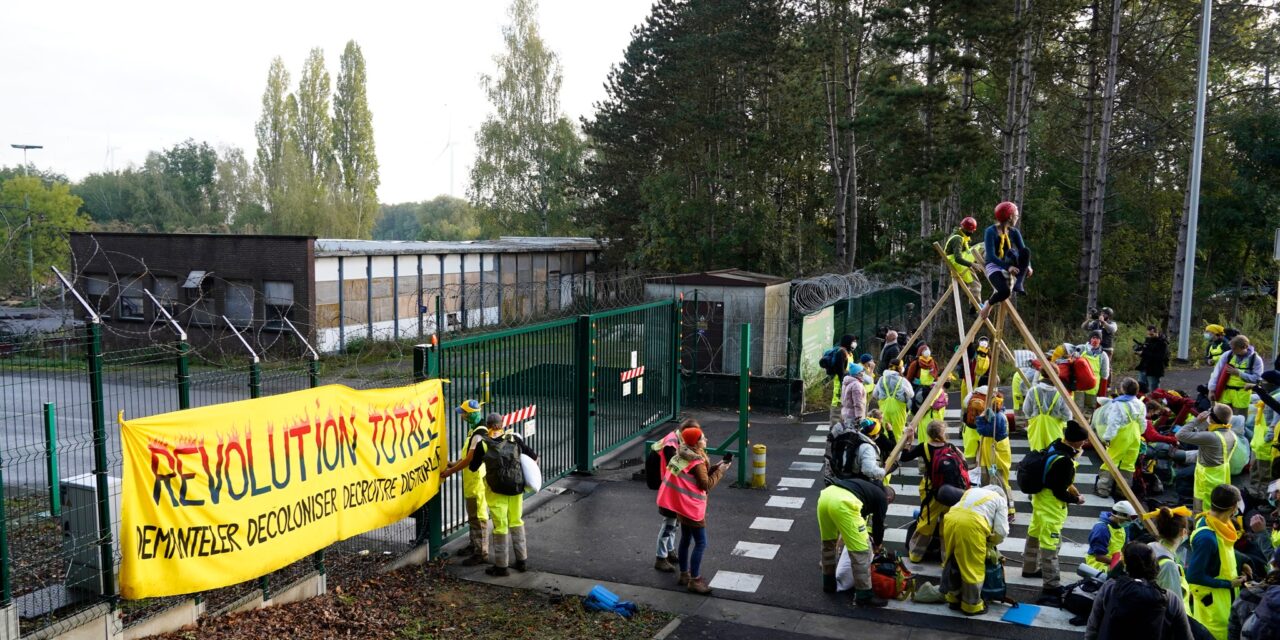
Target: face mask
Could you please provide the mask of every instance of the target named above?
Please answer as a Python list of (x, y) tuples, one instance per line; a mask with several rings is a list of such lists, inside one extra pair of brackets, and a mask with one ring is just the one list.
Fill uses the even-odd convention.
[(922, 351), (920, 355), (926, 358), (931, 356), (931, 351), (927, 349), (923, 351)]
[(1268, 495), (1268, 501), (1271, 507), (1277, 507), (1277, 501), (1275, 493)]
[(979, 341), (979, 347), (983, 348), (987, 348), (990, 344), (985, 340), (981, 340), (983, 341)]
[(1211, 340), (1212, 338), (1212, 334), (1206, 332), (1202, 334), (1205, 340)]

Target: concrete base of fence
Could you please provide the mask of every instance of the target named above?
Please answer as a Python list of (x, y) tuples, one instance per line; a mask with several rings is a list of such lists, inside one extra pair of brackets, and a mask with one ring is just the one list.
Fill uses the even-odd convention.
[(0, 609), (0, 640), (17, 640), (20, 636), (19, 618), (16, 603), (11, 603), (10, 605)]
[(418, 546), (391, 562), (379, 568), (379, 573), (389, 573), (405, 567), (420, 565), (425, 563), (430, 560), (430, 549), (429, 544), (423, 544)]
[(191, 599), (183, 602), (167, 609), (161, 613), (126, 628), (123, 634), (123, 640), (134, 640), (154, 635), (167, 633), (196, 625), (199, 617), (204, 613), (204, 604)]
[(214, 616), (218, 616), (247, 611), (257, 610), (263, 607), (264, 598), (261, 591), (255, 591), (252, 593), (248, 594), (213, 614)]
[(94, 606), (74, 616), (76, 620), (83, 621), (77, 626), (67, 631), (59, 633), (46, 629), (44, 633), (38, 632), (27, 637), (31, 639), (70, 640), (122, 640), (124, 631), (120, 611), (111, 609), (107, 604), (103, 603)]
[(326, 574), (314, 572), (273, 594), (272, 598), (262, 603), (262, 608), (305, 600), (325, 594), (327, 589), (327, 583)]

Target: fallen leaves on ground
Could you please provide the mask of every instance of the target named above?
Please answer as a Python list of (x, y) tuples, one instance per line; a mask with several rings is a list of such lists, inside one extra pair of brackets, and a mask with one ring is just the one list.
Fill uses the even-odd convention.
[(626, 640), (652, 637), (672, 616), (645, 609), (629, 620), (613, 614), (585, 612), (578, 597), (568, 596), (553, 606), (544, 594), (461, 580), (449, 574), (442, 564), (435, 563), (378, 575), (354, 585), (334, 588), (330, 593), (301, 602), (202, 620), (198, 627), (153, 637), (153, 640), (228, 640), (270, 638), (352, 638), (422, 640), (444, 637), (493, 640), (518, 638), (533, 640), (593, 638)]

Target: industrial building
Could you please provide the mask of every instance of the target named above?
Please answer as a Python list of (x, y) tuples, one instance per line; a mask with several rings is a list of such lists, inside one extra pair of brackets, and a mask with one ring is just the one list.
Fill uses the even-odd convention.
[(435, 333), (438, 313), (442, 331), (503, 324), (509, 316), (529, 317), (564, 309), (592, 288), (600, 244), (589, 238), (504, 237), (488, 241), (380, 241), (323, 239), (301, 236), (87, 232), (70, 234), (75, 285), (102, 317), (108, 341), (118, 346), (172, 341), (173, 332), (144, 289), (185, 328), (193, 345), (236, 339), (232, 327), (250, 337), (253, 345), (270, 345), (293, 337), (286, 318), (320, 351), (339, 351), (351, 340), (415, 339)]

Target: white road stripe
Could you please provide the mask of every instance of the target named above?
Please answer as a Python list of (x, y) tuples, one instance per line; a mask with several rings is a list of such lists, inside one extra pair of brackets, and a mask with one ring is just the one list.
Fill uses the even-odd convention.
[[(1074, 481), (1077, 487), (1092, 488), (1098, 476), (1092, 473), (1077, 473)], [(918, 468), (911, 466), (903, 467), (893, 473), (896, 476), (900, 476), (906, 478), (913, 478), (917, 479), (921, 477)], [(1011, 473), (1016, 477), (1016, 467)]]
[(805, 489), (812, 488), (816, 480), (812, 478), (799, 478), (783, 477), (779, 479), (777, 486), (784, 488), (803, 488)]
[(820, 457), (825, 456), (826, 452), (825, 449), (819, 448), (806, 448), (801, 449), (799, 453), (800, 456)]
[(800, 497), (770, 496), (765, 505), (767, 507), (798, 509), (803, 507), (806, 498)]
[(784, 532), (789, 532), (794, 522), (792, 519), (786, 519), (762, 517), (757, 517), (751, 524), (749, 528), (760, 530)]
[[(919, 485), (915, 483), (898, 485), (896, 482), (892, 485), (899, 498), (909, 496), (919, 498)], [(1114, 505), (1115, 500), (1108, 498), (1102, 498), (1090, 493), (1086, 493), (1084, 506), (1095, 507), (1109, 508)], [(1015, 486), (1014, 491), (1015, 501), (1020, 506), (1024, 505), (1029, 509), (1030, 503), (1030, 497), (1020, 491)]]
[(793, 461), (789, 467), (789, 470), (794, 471), (821, 471), (823, 468), (823, 463), (811, 462)]
[(808, 438), (808, 442), (813, 443), (825, 444), (827, 441), (827, 436), (812, 436)]
[[(1078, 516), (1068, 516), (1064, 529), (1086, 532), (1078, 537), (1087, 538), (1087, 532), (1091, 531), (1094, 524), (1098, 522), (1097, 518)], [(894, 503), (889, 505), (886, 515), (893, 517), (915, 518), (918, 504)], [(1015, 516), (1015, 525), (1029, 526), (1031, 515), (1029, 511), (1018, 511)]]
[(830, 430), (830, 425), (823, 424), (816, 427), (816, 431), (826, 432)]
[[(1043, 589), (1043, 578), (1026, 578), (1021, 575), (1021, 554), (1012, 557), (1018, 561), (1007, 561), (1005, 575), (1007, 584), (1036, 589)], [(908, 570), (917, 576), (921, 576), (937, 578), (941, 575), (941, 566), (935, 563), (925, 564), (912, 563), (904, 557), (903, 561)], [(1074, 561), (1064, 558), (1060, 565), (1068, 585), (1078, 579), (1068, 565), (1079, 564)]]
[[(1078, 562), (1083, 560), (1087, 551), (1087, 544), (1063, 541), (1059, 550), (1060, 559), (1074, 559)], [(1025, 538), (1006, 538), (997, 548), (1007, 556), (1020, 558), (1025, 545)], [(906, 528), (901, 528), (885, 530), (885, 542), (906, 543)]]
[(781, 546), (776, 544), (759, 543), (744, 541), (738, 541), (734, 549), (731, 551), (731, 555), (757, 559), (771, 560), (775, 558)]
[[(888, 609), (920, 614), (979, 620), (1012, 625), (1000, 619), (1009, 608), (1003, 605), (988, 605), (990, 609), (987, 614), (973, 618), (968, 617), (957, 611), (953, 611), (943, 604), (922, 604), (909, 601), (900, 601), (894, 600), (889, 603)], [(1070, 631), (1083, 634), (1085, 628), (1070, 626), (1069, 621), (1073, 615), (1064, 610), (1052, 607), (1042, 607), (1034, 622), (1034, 628), (1047, 628)]]
[(708, 585), (713, 589), (721, 589), (749, 593), (755, 593), (763, 580), (763, 576), (729, 571), (719, 570)]

